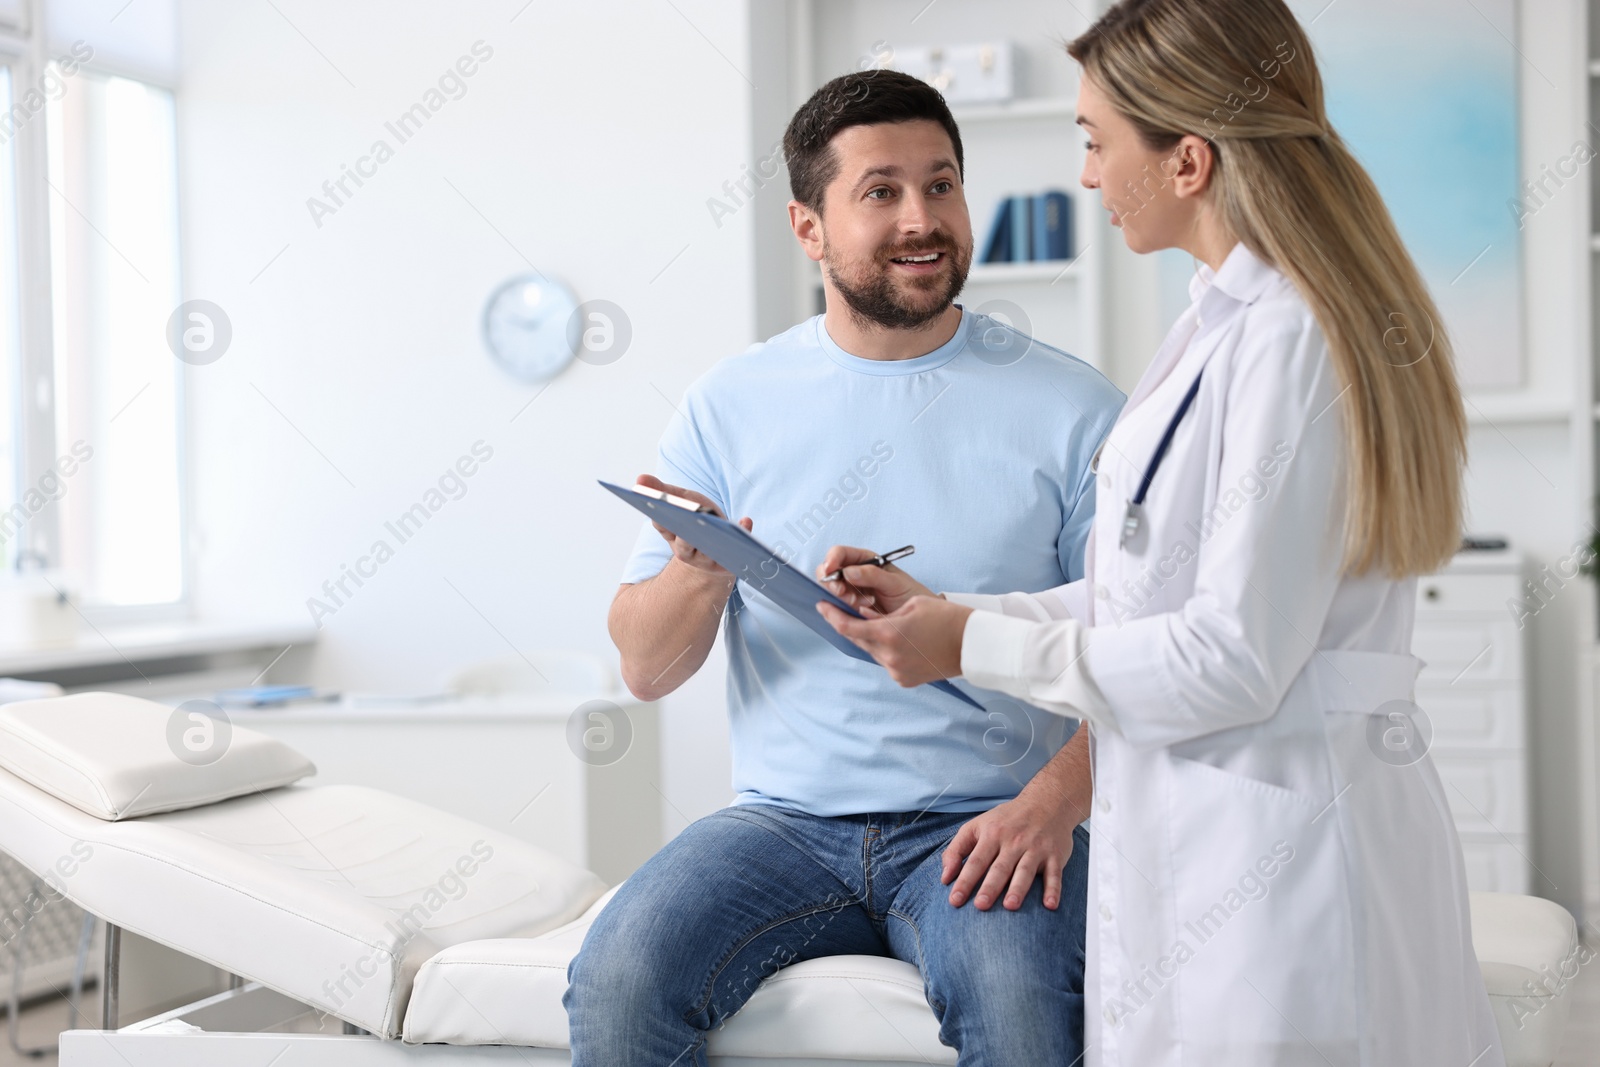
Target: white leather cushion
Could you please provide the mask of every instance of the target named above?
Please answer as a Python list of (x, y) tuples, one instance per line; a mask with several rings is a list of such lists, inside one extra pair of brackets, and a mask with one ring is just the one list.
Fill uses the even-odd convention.
[[(892, 958), (851, 955), (827, 957), (789, 965), (764, 981), (741, 1011), (708, 1038), (710, 1056), (954, 1064), (957, 1054), (938, 1040), (938, 1026), (916, 967)], [(539, 937), (468, 942), (439, 952), (419, 970), (405, 1021), (404, 1040), (411, 1043), (506, 1044), (552, 1048), (571, 1047), (562, 999), (567, 987), (566, 971), (595, 918), (616, 892), (611, 890), (576, 921)]]
[(1547, 1067), (1559, 1053), (1570, 1009), (1569, 988), (1581, 965), (1578, 933), (1574, 919), (1562, 906), (1541, 898), (1512, 894), (1474, 892), (1469, 895), (1473, 944), (1502, 1041), (1507, 1067)]
[[(107, 693), (87, 693), (13, 703), (0, 708), (0, 766), (31, 784), (97, 818), (113, 821), (161, 812), (181, 810), (292, 783), (316, 771), (311, 761), (281, 742), (247, 728), (189, 719), (181, 710), (126, 695)], [(222, 752), (214, 759), (203, 749), (186, 759), (185, 734), (192, 740), (208, 740)]]
[(508, 1044), (555, 1048), (570, 1048), (567, 1020), (562, 1001), (567, 986), (567, 966), (576, 955), (592, 923), (618, 890), (613, 887), (574, 921), (537, 937), (492, 939), (462, 943), (442, 951), (421, 965), (404, 1021), (403, 1038), (407, 1043)]
[(69, 899), (104, 920), (248, 979), (386, 1038), (398, 1037), (414, 977), (422, 963), (446, 947), (487, 938), (534, 937), (579, 917), (606, 888), (595, 875), (525, 841), (401, 797), (355, 786), (293, 786), (192, 809), (115, 822), (101, 821), (0, 770), (0, 847)]
[(780, 1049), (786, 1057), (947, 1064), (957, 1063), (956, 1051), (938, 1041), (938, 1021), (928, 1003), (922, 978), (913, 965), (891, 958), (863, 955), (845, 955), (813, 959), (785, 967), (764, 981), (739, 1013), (709, 1039), (708, 1050), (712, 1056), (771, 1057)]

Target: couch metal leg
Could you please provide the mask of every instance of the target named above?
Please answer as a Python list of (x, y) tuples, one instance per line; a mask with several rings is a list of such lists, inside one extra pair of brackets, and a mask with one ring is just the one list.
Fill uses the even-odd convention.
[(102, 979), (102, 995), (103, 1015), (102, 1030), (117, 1030), (118, 1008), (121, 928), (108, 922), (106, 926), (105, 956), (104, 975)]

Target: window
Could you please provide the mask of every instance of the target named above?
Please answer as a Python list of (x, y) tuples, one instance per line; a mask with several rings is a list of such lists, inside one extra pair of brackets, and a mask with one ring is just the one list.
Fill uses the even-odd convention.
[(142, 0), (137, 6), (98, 0), (0, 0), (0, 567), (42, 566), (58, 574), (83, 608), (108, 620), (134, 612), (176, 615), (185, 599), (182, 377), (184, 367), (167, 344), (168, 323), (182, 300), (179, 259), (175, 114), (176, 31), (173, 0)]
[[(0, 426), (19, 427), (21, 414), (20, 331), (18, 308), (17, 263), (16, 188), (13, 139), (0, 121)], [(0, 433), (0, 509), (9, 509), (21, 502), (19, 489), (23, 460), (22, 438), (17, 432)], [(0, 566), (9, 571), (15, 567), (22, 542), (21, 518), (10, 511), (0, 512)], [(12, 106), (12, 72), (10, 66), (0, 66), (0, 114), (9, 114)]]
[(75, 456), (75, 472), (59, 500), (57, 563), (90, 604), (133, 605), (178, 601), (183, 592), (179, 415), (182, 366), (166, 343), (167, 321), (180, 302), (173, 100), (171, 92), (128, 79), (79, 72), (67, 92), (49, 103), (47, 124), (56, 456)]

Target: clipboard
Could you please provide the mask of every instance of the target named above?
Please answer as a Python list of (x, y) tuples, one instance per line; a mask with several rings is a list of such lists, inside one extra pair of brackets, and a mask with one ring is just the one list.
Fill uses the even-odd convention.
[[(832, 628), (814, 606), (824, 600), (855, 618), (864, 618), (858, 611), (801, 571), (784, 561), (740, 526), (720, 516), (602, 481), (600, 485), (656, 522), (686, 540), (753, 589), (763, 594), (838, 650), (855, 659), (874, 662), (871, 656)], [(946, 680), (926, 683), (983, 712), (984, 706)]]

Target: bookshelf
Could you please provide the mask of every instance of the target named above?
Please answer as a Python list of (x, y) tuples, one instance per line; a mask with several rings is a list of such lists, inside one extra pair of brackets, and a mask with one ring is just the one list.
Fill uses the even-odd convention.
[[(1076, 73), (1058, 43), (1087, 27), (1086, 17), (1069, 7), (1026, 0), (1004, 0), (984, 5), (980, 18), (960, 5), (928, 5), (926, 0), (883, 0), (869, 5), (845, 0), (795, 0), (790, 17), (789, 66), (796, 105), (827, 79), (860, 67), (886, 46), (1010, 40), (1022, 57), (1019, 97), (1003, 104), (951, 105), (962, 136), (966, 167), (966, 193), (978, 258), (996, 211), (1005, 197), (1059, 189), (1069, 193), (1073, 214), (1072, 259), (990, 264), (975, 262), (959, 302), (968, 308), (999, 314), (1034, 337), (1106, 370), (1103, 324), (1105, 257), (1111, 232), (1097, 194), (1083, 189), (1078, 180), (1083, 164), (1082, 136), (1075, 124)], [(794, 318), (818, 313), (822, 306), (819, 267), (805, 260), (796, 271)]]

